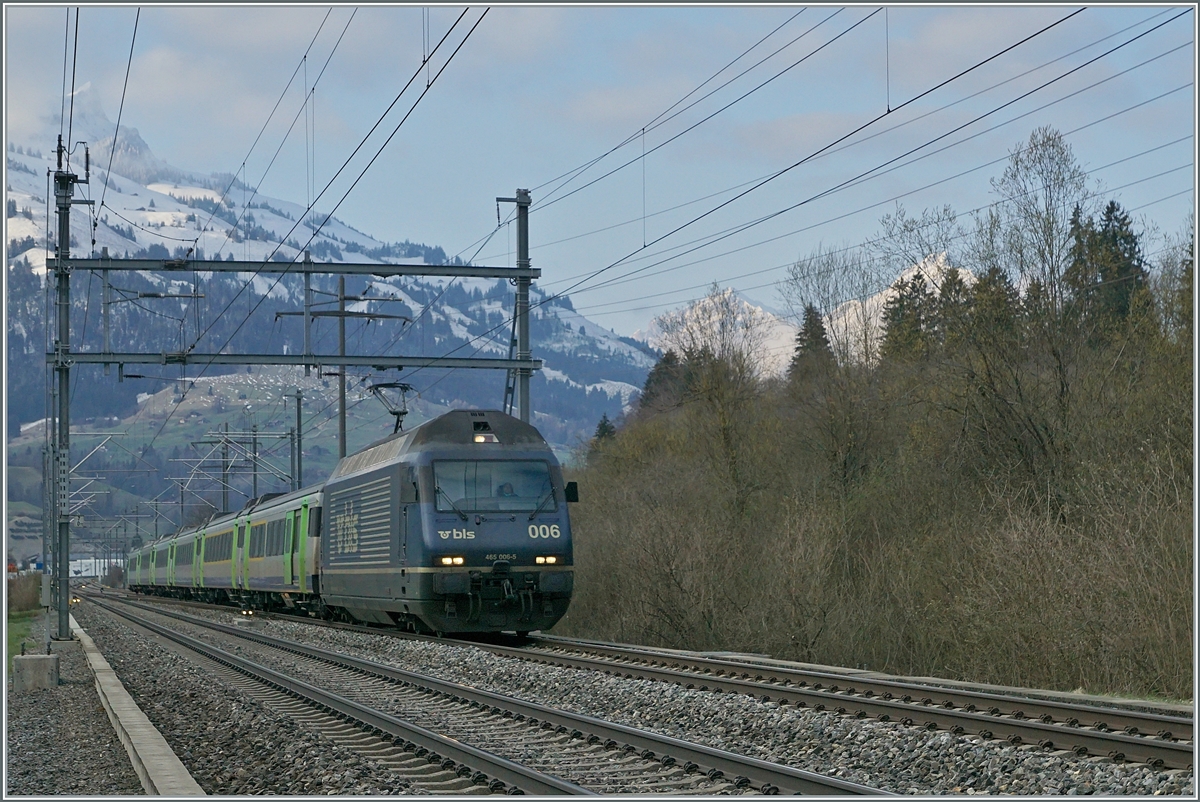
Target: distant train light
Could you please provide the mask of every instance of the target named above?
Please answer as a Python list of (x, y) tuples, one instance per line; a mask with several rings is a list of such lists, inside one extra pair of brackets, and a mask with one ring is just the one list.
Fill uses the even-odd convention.
[(535, 559), (536, 564), (554, 564), (558, 561), (556, 556), (537, 556)]
[(445, 566), (456, 565), (464, 565), (464, 558), (460, 556), (446, 557), (440, 557), (440, 563)]
[(487, 433), (476, 433), (473, 437), (474, 443), (498, 443), (499, 441), (495, 434)]

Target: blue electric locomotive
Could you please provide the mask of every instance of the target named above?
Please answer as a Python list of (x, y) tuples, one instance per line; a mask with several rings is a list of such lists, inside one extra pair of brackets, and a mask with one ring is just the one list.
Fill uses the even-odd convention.
[(204, 525), (169, 536), (130, 555), (130, 586), (134, 591), (238, 603), (247, 608), (296, 609), (320, 616), (402, 626), (415, 631), (452, 632), (528, 631), (549, 628), (565, 614), (573, 588), (571, 532), (566, 503), (577, 500), (575, 483), (564, 483), (558, 460), (535, 428), (499, 411), (458, 410), (393, 435), (341, 460), (326, 484), (296, 492), (257, 499), (240, 512), (216, 517)]

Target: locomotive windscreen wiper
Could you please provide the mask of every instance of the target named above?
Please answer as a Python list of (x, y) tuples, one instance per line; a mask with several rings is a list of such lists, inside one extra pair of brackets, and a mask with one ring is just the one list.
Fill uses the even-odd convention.
[(532, 520), (541, 512), (547, 501), (553, 499), (554, 489), (552, 486), (547, 494), (541, 500), (533, 512), (529, 516), (528, 520)]
[(454, 504), (453, 500), (450, 497), (440, 486), (435, 486), (435, 493), (440, 493), (445, 498), (452, 508), (464, 521), (468, 520), (468, 516)]

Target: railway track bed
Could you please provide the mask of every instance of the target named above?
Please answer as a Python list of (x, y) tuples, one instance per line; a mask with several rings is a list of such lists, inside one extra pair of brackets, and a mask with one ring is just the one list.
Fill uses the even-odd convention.
[(1015, 745), (1036, 744), (1044, 750), (1067, 749), (1082, 757), (1101, 756), (1120, 762), (1141, 762), (1156, 768), (1193, 768), (1193, 717), (1116, 705), (1106, 706), (1060, 698), (1021, 696), (978, 689), (932, 685), (899, 678), (845, 674), (721, 658), (559, 639), (534, 638), (513, 654), (561, 665), (680, 684), (705, 691), (748, 694), (782, 703), (919, 726), (930, 730), (943, 729), (959, 734), (976, 734), (987, 740), (997, 736)]
[[(514, 660), (478, 648), (424, 639), (389, 637), (385, 632), (316, 627), (304, 622), (282, 619), (263, 621), (263, 631), (306, 643), (336, 646), (337, 650), (478, 687), (513, 694), (566, 710), (594, 716), (722, 749), (901, 793), (1083, 793), (1193, 793), (1194, 777), (1189, 770), (1158, 769), (1144, 764), (1116, 763), (1104, 757), (1082, 757), (1066, 749), (1047, 750), (1030, 742), (1018, 745), (973, 734), (926, 730), (890, 721), (836, 714), (833, 707), (822, 710), (754, 698), (738, 693), (716, 693), (665, 682), (624, 678), (629, 671), (612, 671), (611, 675)], [(231, 621), (236, 616), (214, 611), (202, 614)]]
[(204, 621), (169, 611), (147, 613), (143, 607), (99, 602), (104, 608), (177, 643), (244, 674), (269, 687), (254, 693), (287, 695), (325, 715), (363, 730), (353, 748), (391, 761), (422, 757), (446, 773), (433, 784), (419, 777), (405, 777), (421, 790), (457, 793), (519, 791), (536, 794), (635, 793), (709, 794), (776, 793), (858, 794), (877, 793), (876, 789), (769, 763), (459, 685), (356, 658), (340, 656), (322, 648), (282, 642), (253, 630)]

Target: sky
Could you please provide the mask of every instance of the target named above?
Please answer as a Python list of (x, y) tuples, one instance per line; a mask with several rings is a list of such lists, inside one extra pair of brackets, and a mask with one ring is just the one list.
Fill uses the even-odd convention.
[[(1003, 173), (1005, 157), (1042, 125), (1059, 130), (1097, 186), (1096, 200), (1117, 199), (1147, 233), (1147, 253), (1184, 227), (1195, 204), (1196, 14), (1187, 6), (1060, 6), (672, 6), (512, 7), (322, 6), (236, 6), (81, 6), (74, 50), (74, 7), (7, 5), (4, 9), (6, 141), (51, 152), (65, 86), (90, 87), (110, 119), (136, 129), (158, 157), (183, 170), (236, 173), (269, 196), (315, 205), (380, 240), (424, 242), (481, 265), (515, 265), (512, 206), (495, 200), (531, 189), (530, 254), (545, 290), (568, 293), (578, 311), (623, 335), (646, 330), (653, 318), (703, 295), (714, 282), (786, 313), (786, 267), (818, 249), (854, 245), (878, 236), (881, 216), (903, 205), (910, 215), (949, 205), (961, 216), (997, 201), (989, 181)], [(980, 67), (974, 65), (1032, 36)]]

